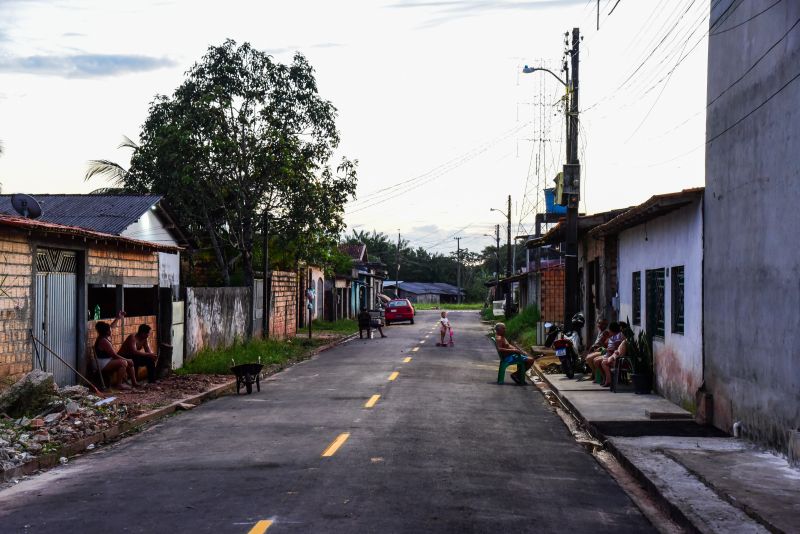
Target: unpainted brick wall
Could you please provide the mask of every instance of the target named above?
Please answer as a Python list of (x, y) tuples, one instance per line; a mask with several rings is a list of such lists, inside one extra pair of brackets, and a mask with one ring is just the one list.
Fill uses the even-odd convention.
[(114, 249), (90, 249), (87, 254), (88, 272), (88, 277), (101, 277), (105, 276), (118, 278), (123, 277), (127, 278), (148, 279), (153, 285), (158, 284), (158, 252), (140, 251), (130, 251)]
[(297, 329), (296, 319), (297, 307), (297, 275), (293, 272), (272, 271), (272, 305), (270, 311), (270, 322), (269, 329), (271, 338), (281, 339), (294, 337)]
[(546, 322), (563, 322), (564, 308), (564, 268), (554, 268), (546, 269), (541, 272), (541, 301), (540, 305), (541, 313), (541, 321)]
[(0, 306), (0, 380), (11, 383), (32, 369), (32, 348), (28, 330), (32, 327), (32, 281), (33, 271), (32, 248), (25, 235), (20, 235), (0, 229)]
[[(118, 322), (112, 329), (111, 344), (117, 351), (129, 334), (135, 334), (138, 330), (139, 325), (146, 324), (151, 327), (151, 332), (148, 340), (148, 344), (150, 348), (154, 353), (158, 353), (157, 324), (157, 316), (151, 314), (150, 316), (126, 317)], [(87, 338), (85, 348), (87, 358), (93, 356), (93, 347), (98, 335), (95, 326), (98, 321), (87, 321)], [(103, 322), (111, 323), (114, 319), (102, 319)]]

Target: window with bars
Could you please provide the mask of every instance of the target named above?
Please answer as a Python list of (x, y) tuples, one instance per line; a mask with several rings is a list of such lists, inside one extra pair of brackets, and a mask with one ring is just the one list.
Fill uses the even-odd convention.
[(684, 266), (676, 266), (671, 268), (671, 313), (672, 333), (684, 334)]
[(646, 329), (652, 336), (664, 338), (665, 333), (665, 268), (646, 270), (646, 308), (647, 318)]
[(632, 272), (632, 325), (641, 325), (641, 271)]

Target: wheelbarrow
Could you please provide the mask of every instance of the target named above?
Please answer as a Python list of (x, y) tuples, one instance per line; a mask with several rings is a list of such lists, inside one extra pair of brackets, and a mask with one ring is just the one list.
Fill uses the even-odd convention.
[(230, 369), (236, 375), (236, 383), (237, 395), (240, 394), (242, 386), (244, 386), (248, 394), (252, 394), (253, 384), (255, 384), (258, 392), (260, 392), (260, 375), (263, 368), (259, 357), (259, 363), (248, 363), (236, 365), (234, 361), (232, 361), (233, 365)]

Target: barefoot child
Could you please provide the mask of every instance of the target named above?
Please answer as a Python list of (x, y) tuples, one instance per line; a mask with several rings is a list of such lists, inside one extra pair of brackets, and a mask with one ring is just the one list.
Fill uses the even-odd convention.
[(445, 337), (451, 330), (450, 324), (447, 315), (447, 311), (441, 311), (441, 319), (439, 320), (440, 336), (440, 342), (436, 345), (446, 347), (447, 345), (445, 342)]

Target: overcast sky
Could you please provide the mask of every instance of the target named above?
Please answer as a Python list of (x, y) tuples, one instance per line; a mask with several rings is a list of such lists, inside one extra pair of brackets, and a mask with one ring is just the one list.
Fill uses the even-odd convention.
[(596, 0), (534, 0), (242, 1), (0, 0), (0, 139), (4, 145), (0, 174), (4, 192), (86, 192), (105, 185), (100, 178), (84, 183), (86, 160), (106, 158), (126, 164), (130, 154), (115, 148), (124, 134), (136, 140), (154, 94), (172, 94), (186, 71), (208, 48), (228, 38), (249, 42), (286, 63), (297, 50), (306, 55), (316, 70), (321, 94), (338, 108), (342, 155), (359, 160), (358, 200), (348, 205), (346, 221), (351, 228), (403, 234), (414, 245), (445, 253), (455, 248), (454, 235), (463, 236), (462, 248), (478, 250), (491, 243), (485, 235), (505, 219), (491, 207), (505, 209), (507, 196), (512, 195), (513, 234), (531, 232), (538, 190), (549, 184), (563, 160), (563, 117), (557, 103), (563, 89), (545, 73), (520, 74), (523, 64), (546, 65), (559, 74), (566, 30), (582, 29), (580, 84), (581, 123), (580, 142), (584, 181), (582, 210), (592, 213), (639, 203), (654, 194), (703, 184), (708, 10), (708, 0), (600, 0), (600, 31), (596, 29)]

